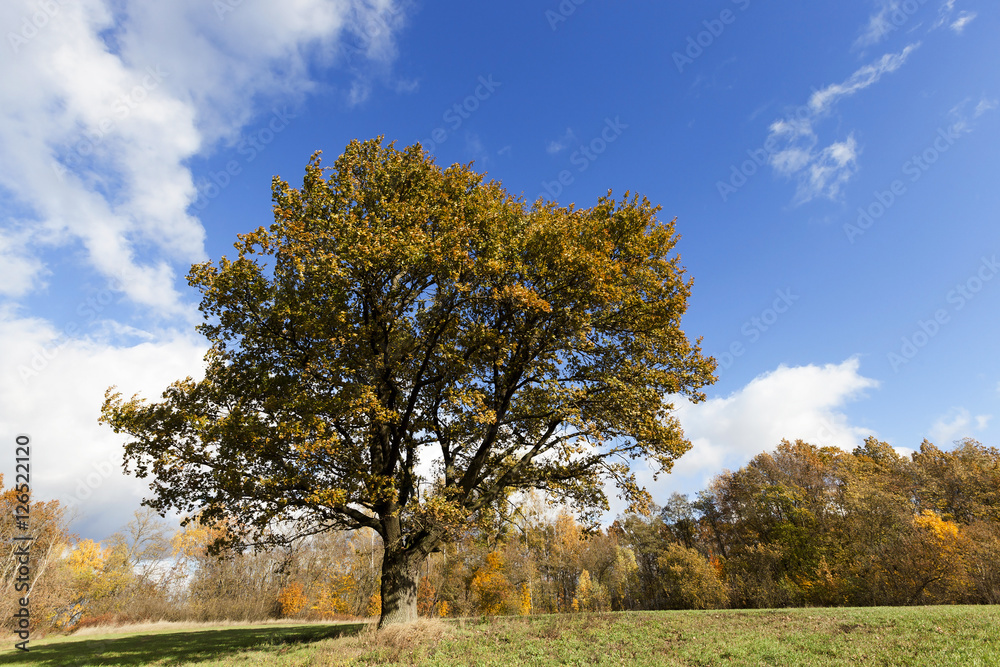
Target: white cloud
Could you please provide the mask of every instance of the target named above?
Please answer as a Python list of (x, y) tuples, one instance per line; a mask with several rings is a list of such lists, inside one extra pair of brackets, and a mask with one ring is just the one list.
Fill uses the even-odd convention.
[(992, 415), (972, 415), (967, 408), (955, 407), (934, 421), (928, 431), (928, 439), (940, 446), (947, 446), (959, 439), (966, 437), (973, 437), (973, 433), (985, 430), (992, 419)]
[(963, 32), (965, 27), (977, 17), (977, 12), (962, 11), (959, 15), (950, 25), (950, 27), (955, 33), (960, 34)]
[(836, 142), (820, 151), (810, 160), (799, 186), (794, 203), (803, 203), (817, 196), (823, 196), (833, 200), (838, 197), (841, 189), (857, 171), (857, 163), (858, 149), (855, 138), (852, 134), (843, 142)]
[(773, 450), (783, 439), (802, 439), (818, 446), (835, 446), (849, 451), (860, 444), (873, 431), (851, 425), (842, 410), (847, 403), (861, 397), (866, 390), (878, 387), (878, 382), (859, 373), (859, 359), (851, 358), (839, 364), (813, 365), (794, 367), (781, 366), (756, 378), (740, 390), (724, 398), (713, 398), (698, 404), (682, 401), (677, 404), (677, 415), (693, 448), (676, 462), (671, 474), (653, 483), (647, 472), (644, 480), (656, 499), (670, 492), (652, 491), (658, 487), (662, 489), (677, 487), (680, 481), (696, 481), (699, 489), (723, 469), (740, 467), (761, 452)]
[[(161, 3), (101, 0), (55, 2), (44, 16), (33, 0), (9, 0), (0, 6), (0, 24), (20, 27), (6, 36), (12, 56), (0, 60), (0, 190), (29, 212), (19, 222), (31, 221), (31, 247), (0, 249), (18, 258), (21, 280), (7, 295), (23, 296), (38, 284), (46, 267), (39, 258), (42, 249), (60, 246), (82, 249), (88, 267), (108, 277), (124, 269), (133, 277), (124, 290), (130, 299), (167, 316), (186, 311), (175, 288), (175, 267), (203, 259), (204, 228), (187, 210), (197, 194), (187, 162), (194, 156), (211, 151), (221, 139), (234, 138), (268, 100), (293, 101), (313, 88), (308, 72), (311, 60), (337, 65), (341, 44), (349, 40), (368, 62), (385, 63), (394, 58), (393, 31), (403, 19), (395, 0), (290, 0), (279, 5), (263, 0), (246, 0), (240, 4), (183, 0)], [(356, 80), (349, 95), (357, 103), (366, 84), (363, 61), (349, 64)]]
[(848, 79), (841, 83), (830, 85), (823, 89), (814, 93), (809, 100), (809, 108), (817, 115), (826, 114), (840, 98), (853, 95), (877, 82), (885, 74), (894, 72), (902, 66), (913, 51), (920, 46), (918, 42), (907, 46), (899, 53), (883, 55), (880, 59), (855, 71)]
[(830, 114), (838, 102), (876, 84), (883, 75), (894, 72), (900, 68), (920, 43), (907, 45), (901, 52), (886, 54), (879, 59), (860, 68), (843, 82), (830, 85), (813, 93), (807, 103), (785, 118), (774, 121), (769, 127), (769, 136), (766, 144), (775, 146), (769, 157), (769, 163), (778, 174), (798, 181), (794, 203), (798, 205), (819, 197), (838, 199), (844, 186), (857, 173), (857, 159), (861, 151), (853, 134), (840, 141), (835, 141), (821, 148), (816, 126), (822, 119)]
[[(170, 382), (188, 376), (201, 377), (206, 343), (195, 336), (171, 331), (157, 332), (156, 341), (124, 346), (103, 340), (66, 338), (45, 321), (34, 318), (11, 318), (9, 310), (0, 313), (0, 349), (5, 350), (0, 368), (0, 430), (9, 441), (15, 433), (27, 433), (32, 439), (32, 483), (38, 498), (56, 499), (73, 507), (78, 515), (76, 529), (95, 539), (106, 536), (128, 521), (147, 489), (146, 482), (125, 476), (121, 470), (123, 436), (118, 436), (97, 422), (105, 388), (117, 384), (125, 397), (137, 393), (155, 401)], [(0, 464), (6, 483), (13, 479), (13, 459)]]
[(971, 417), (970, 412), (964, 408), (954, 408), (936, 420), (928, 431), (928, 438), (936, 444), (946, 446), (958, 438), (970, 435)]
[(0, 229), (0, 297), (18, 298), (27, 294), (39, 286), (45, 274), (44, 264), (31, 254), (28, 248), (30, 240), (30, 232), (26, 230), (13, 231), (13, 229), (5, 230)]
[[(403, 0), (244, 0), (240, 2), (105, 0), (39, 3), (34, 0), (6, 0), (0, 4), (0, 25), (7, 25), (0, 64), (0, 278), (0, 430), (9, 434), (28, 431), (34, 439), (32, 478), (39, 497), (70, 501), (81, 487), (89, 498), (79, 506), (97, 538), (128, 520), (146, 484), (120, 474), (121, 439), (96, 422), (105, 387), (118, 383), (126, 395), (137, 391), (154, 400), (170, 381), (200, 372), (205, 343), (187, 332), (196, 312), (176, 288), (178, 270), (204, 258), (205, 228), (189, 210), (198, 193), (188, 163), (237, 138), (248, 124), (277, 104), (293, 106), (316, 87), (309, 74), (312, 67), (337, 67), (346, 82), (339, 91), (344, 103), (360, 103), (377, 80), (384, 79), (395, 56), (394, 36), (404, 22)], [(43, 289), (94, 283), (94, 275), (115, 281), (113, 287), (97, 292), (102, 304), (97, 309), (85, 302), (65, 310), (68, 319), (57, 324), (32, 316), (29, 300)], [(108, 318), (122, 311), (120, 301), (144, 307), (156, 329)], [(45, 295), (73, 300), (75, 293)], [(408, 91), (412, 82), (388, 87)]]

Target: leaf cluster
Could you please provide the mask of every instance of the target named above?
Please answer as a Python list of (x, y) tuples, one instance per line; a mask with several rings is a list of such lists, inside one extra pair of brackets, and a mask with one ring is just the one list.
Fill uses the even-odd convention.
[(612, 478), (630, 501), (643, 505), (649, 498), (629, 470), (628, 461), (643, 458), (662, 471), (690, 447), (672, 413), (671, 396), (702, 400), (701, 388), (713, 381), (714, 364), (679, 328), (691, 285), (675, 253), (675, 225), (657, 220), (659, 208), (636, 196), (602, 197), (593, 208), (579, 209), (540, 201), (529, 206), (462, 164), (440, 169), (418, 144), (400, 151), (378, 139), (351, 143), (330, 169), (322, 166), (319, 152), (309, 162), (301, 189), (273, 179), (274, 225), (239, 236), (234, 257), (192, 266), (188, 282), (202, 293), (203, 332), (211, 342), (204, 379), (177, 381), (154, 404), (108, 392), (101, 419), (127, 435), (126, 460), (140, 477), (152, 476), (152, 507), (202, 513), (206, 521), (231, 517), (234, 538), (278, 539), (280, 522), (295, 524), (295, 535), (335, 528), (373, 527), (388, 543), (431, 549), (470, 518), (499, 504), (515, 489), (538, 488), (583, 510), (608, 507), (602, 484)]

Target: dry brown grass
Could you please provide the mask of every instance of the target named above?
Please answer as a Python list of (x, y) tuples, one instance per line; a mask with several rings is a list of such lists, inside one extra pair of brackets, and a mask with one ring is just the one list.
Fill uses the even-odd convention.
[(418, 664), (423, 659), (433, 654), (438, 643), (452, 632), (454, 625), (437, 619), (421, 619), (413, 623), (396, 625), (378, 631), (376, 622), (371, 623), (361, 632), (356, 635), (332, 641), (319, 649), (314, 665), (325, 666), (353, 664), (352, 660), (362, 657), (365, 664)]
[(376, 630), (373, 625), (362, 634), (363, 641), (371, 642), (371, 647), (397, 649), (410, 648), (414, 645), (436, 643), (441, 640), (450, 628), (445, 622), (435, 618), (421, 619), (413, 623), (390, 626), (381, 630)]

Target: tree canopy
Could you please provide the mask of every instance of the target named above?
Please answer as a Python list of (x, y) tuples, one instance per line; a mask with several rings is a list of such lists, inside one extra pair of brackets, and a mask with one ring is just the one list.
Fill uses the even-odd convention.
[(332, 529), (373, 528), (383, 539), (382, 624), (410, 620), (416, 613), (416, 573), (419, 564), (459, 526), (496, 506), (517, 490), (535, 488), (587, 512), (607, 508), (604, 483), (612, 479), (626, 500), (641, 507), (649, 498), (628, 467), (633, 459), (665, 472), (690, 447), (672, 411), (676, 396), (699, 402), (716, 366), (680, 328), (691, 286), (680, 263), (674, 223), (657, 220), (658, 207), (628, 192), (618, 201), (610, 193), (591, 208), (524, 202), (463, 164), (441, 169), (419, 145), (400, 150), (380, 139), (352, 142), (331, 169), (322, 166), (319, 152), (309, 161), (300, 190), (273, 178), (274, 224), (237, 237), (235, 258), (193, 265), (187, 280), (202, 294), (200, 330), (211, 342), (204, 379), (175, 381), (155, 404), (108, 389), (101, 420), (130, 437), (125, 446), (126, 468), (151, 479), (150, 507), (200, 513), (200, 521), (226, 520), (226, 539), (242, 544), (271, 542)]

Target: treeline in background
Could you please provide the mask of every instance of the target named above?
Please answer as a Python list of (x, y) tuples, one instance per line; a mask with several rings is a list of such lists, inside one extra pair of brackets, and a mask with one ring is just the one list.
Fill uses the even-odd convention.
[[(649, 515), (624, 515), (607, 528), (583, 526), (567, 512), (555, 512), (538, 497), (531, 495), (506, 511), (483, 518), (425, 562), (418, 592), (419, 612), (432, 617), (624, 610), (1000, 603), (1000, 451), (968, 439), (946, 452), (926, 441), (912, 456), (902, 457), (889, 445), (871, 438), (852, 452), (784, 440), (774, 452), (760, 454), (740, 470), (720, 474), (693, 499), (674, 494)], [(65, 509), (55, 502), (32, 504), (31, 610), (34, 629), (68, 630), (89, 625), (161, 620), (343, 619), (378, 615), (381, 542), (373, 531), (320, 534), (281, 549), (212, 556), (207, 549), (221, 528), (194, 523), (173, 532), (151, 512), (137, 512), (134, 521), (103, 544), (70, 536)], [(17, 566), (12, 546), (2, 568), (4, 589), (0, 609), (8, 625), (20, 594), (13, 591)], [(4, 492), (1, 525), (5, 544), (12, 545), (14, 490)]]

